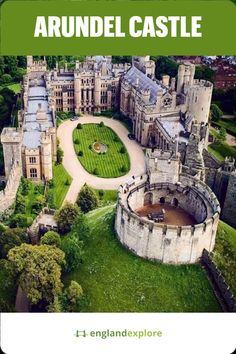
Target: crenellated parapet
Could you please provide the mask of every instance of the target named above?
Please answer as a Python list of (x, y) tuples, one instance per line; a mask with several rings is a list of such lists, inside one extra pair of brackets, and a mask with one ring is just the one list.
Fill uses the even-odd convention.
[[(118, 238), (123, 245), (139, 256), (145, 258), (165, 263), (181, 264), (194, 263), (200, 259), (204, 248), (211, 252), (214, 248), (216, 232), (219, 219), (220, 207), (216, 197), (212, 191), (201, 181), (194, 179), (193, 177), (181, 174), (179, 182), (175, 183), (160, 183), (151, 184), (147, 175), (139, 176), (120, 187), (119, 191), (116, 218), (115, 227)], [(171, 205), (172, 201), (178, 202), (178, 206), (190, 214), (196, 222), (189, 225), (184, 225), (180, 226), (156, 222), (145, 217), (139, 216), (136, 210), (143, 207), (146, 203), (155, 204), (161, 200), (165, 200), (166, 205)]]

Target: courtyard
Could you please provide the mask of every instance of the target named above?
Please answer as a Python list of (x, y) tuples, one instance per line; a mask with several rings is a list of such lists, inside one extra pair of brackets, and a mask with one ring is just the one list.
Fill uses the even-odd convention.
[(89, 173), (105, 178), (115, 178), (126, 174), (130, 168), (130, 161), (129, 156), (122, 142), (114, 131), (110, 128), (104, 125), (104, 123), (98, 124), (90, 123), (92, 124), (87, 124), (79, 125), (80, 129), (75, 128), (73, 132), (73, 141), (75, 150), (80, 162)]
[(165, 224), (179, 226), (183, 226), (196, 224), (196, 222), (194, 218), (182, 208), (169, 205), (170, 204), (164, 203), (166, 204), (151, 204), (143, 206), (143, 207), (136, 210), (135, 211), (139, 216), (147, 218), (149, 213), (150, 214), (160, 213), (163, 208), (165, 211), (164, 216), (164, 220), (159, 222), (161, 224)]
[[(139, 175), (145, 173), (145, 163), (144, 152), (137, 142), (128, 138), (129, 131), (127, 129), (121, 122), (110, 118), (102, 117), (97, 117), (90, 115), (86, 115), (79, 118), (79, 121), (72, 121), (68, 120), (64, 122), (58, 127), (57, 134), (60, 144), (60, 146), (64, 152), (63, 165), (68, 174), (71, 176), (72, 180), (64, 200), (74, 203), (81, 188), (86, 183), (96, 189), (113, 190), (117, 190), (121, 184), (125, 184), (127, 180), (131, 179), (133, 175)], [(112, 130), (118, 137), (124, 146), (129, 156), (130, 164), (130, 170), (122, 176), (118, 177), (108, 178), (105, 179), (96, 175), (89, 173), (83, 166), (78, 158), (75, 151), (73, 139), (73, 131), (76, 129), (78, 122), (82, 124), (84, 130), (84, 125), (89, 124), (94, 124), (98, 125), (102, 121), (105, 126), (111, 128)], [(95, 156), (99, 158), (104, 156)], [(93, 154), (97, 154), (94, 151)], [(117, 154), (121, 154), (118, 151)]]

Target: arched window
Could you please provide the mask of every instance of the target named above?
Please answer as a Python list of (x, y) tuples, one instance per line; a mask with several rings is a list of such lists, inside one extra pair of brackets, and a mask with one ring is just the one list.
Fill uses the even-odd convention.
[(37, 178), (37, 169), (35, 168), (31, 168), (30, 171), (30, 178)]

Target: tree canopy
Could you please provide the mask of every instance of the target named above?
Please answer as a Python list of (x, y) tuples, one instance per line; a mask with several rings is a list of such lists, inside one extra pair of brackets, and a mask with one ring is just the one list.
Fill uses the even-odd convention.
[(67, 202), (62, 206), (60, 210), (56, 212), (55, 217), (58, 227), (60, 233), (63, 234), (68, 233), (71, 229), (73, 223), (77, 217), (79, 213), (79, 209), (78, 206)]
[(86, 213), (98, 207), (98, 198), (92, 188), (91, 188), (86, 184), (84, 184), (84, 185), (81, 189), (78, 195), (77, 202), (77, 203), (80, 208), (82, 212)]
[(31, 304), (37, 304), (41, 301), (45, 301), (48, 305), (53, 304), (56, 297), (61, 294), (62, 290), (61, 273), (61, 267), (64, 262), (64, 254), (62, 251), (55, 247), (44, 245), (35, 246), (27, 244), (22, 244), (21, 246), (12, 248), (8, 254), (8, 258), (14, 266), (19, 276), (19, 283), (22, 289), (26, 293)]

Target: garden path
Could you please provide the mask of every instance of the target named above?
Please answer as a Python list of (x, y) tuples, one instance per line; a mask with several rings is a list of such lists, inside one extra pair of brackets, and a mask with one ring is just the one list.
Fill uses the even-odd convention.
[[(75, 202), (78, 194), (82, 186), (86, 183), (92, 187), (98, 189), (115, 190), (123, 183), (132, 178), (133, 175), (138, 175), (144, 173), (146, 169), (145, 166), (145, 162), (143, 150), (137, 142), (128, 138), (128, 131), (118, 120), (102, 117), (97, 117), (90, 115), (86, 115), (81, 117), (76, 121), (67, 120), (60, 125), (57, 130), (57, 135), (60, 142), (60, 146), (64, 152), (63, 165), (73, 179), (65, 198), (64, 201)], [(89, 123), (95, 123), (99, 124), (102, 120), (106, 126), (107, 126), (114, 130), (117, 135), (119, 136), (126, 148), (130, 158), (130, 170), (126, 175), (115, 178), (101, 178), (88, 173), (80, 163), (74, 151), (73, 138), (73, 131), (76, 127), (78, 123), (84, 124)]]

